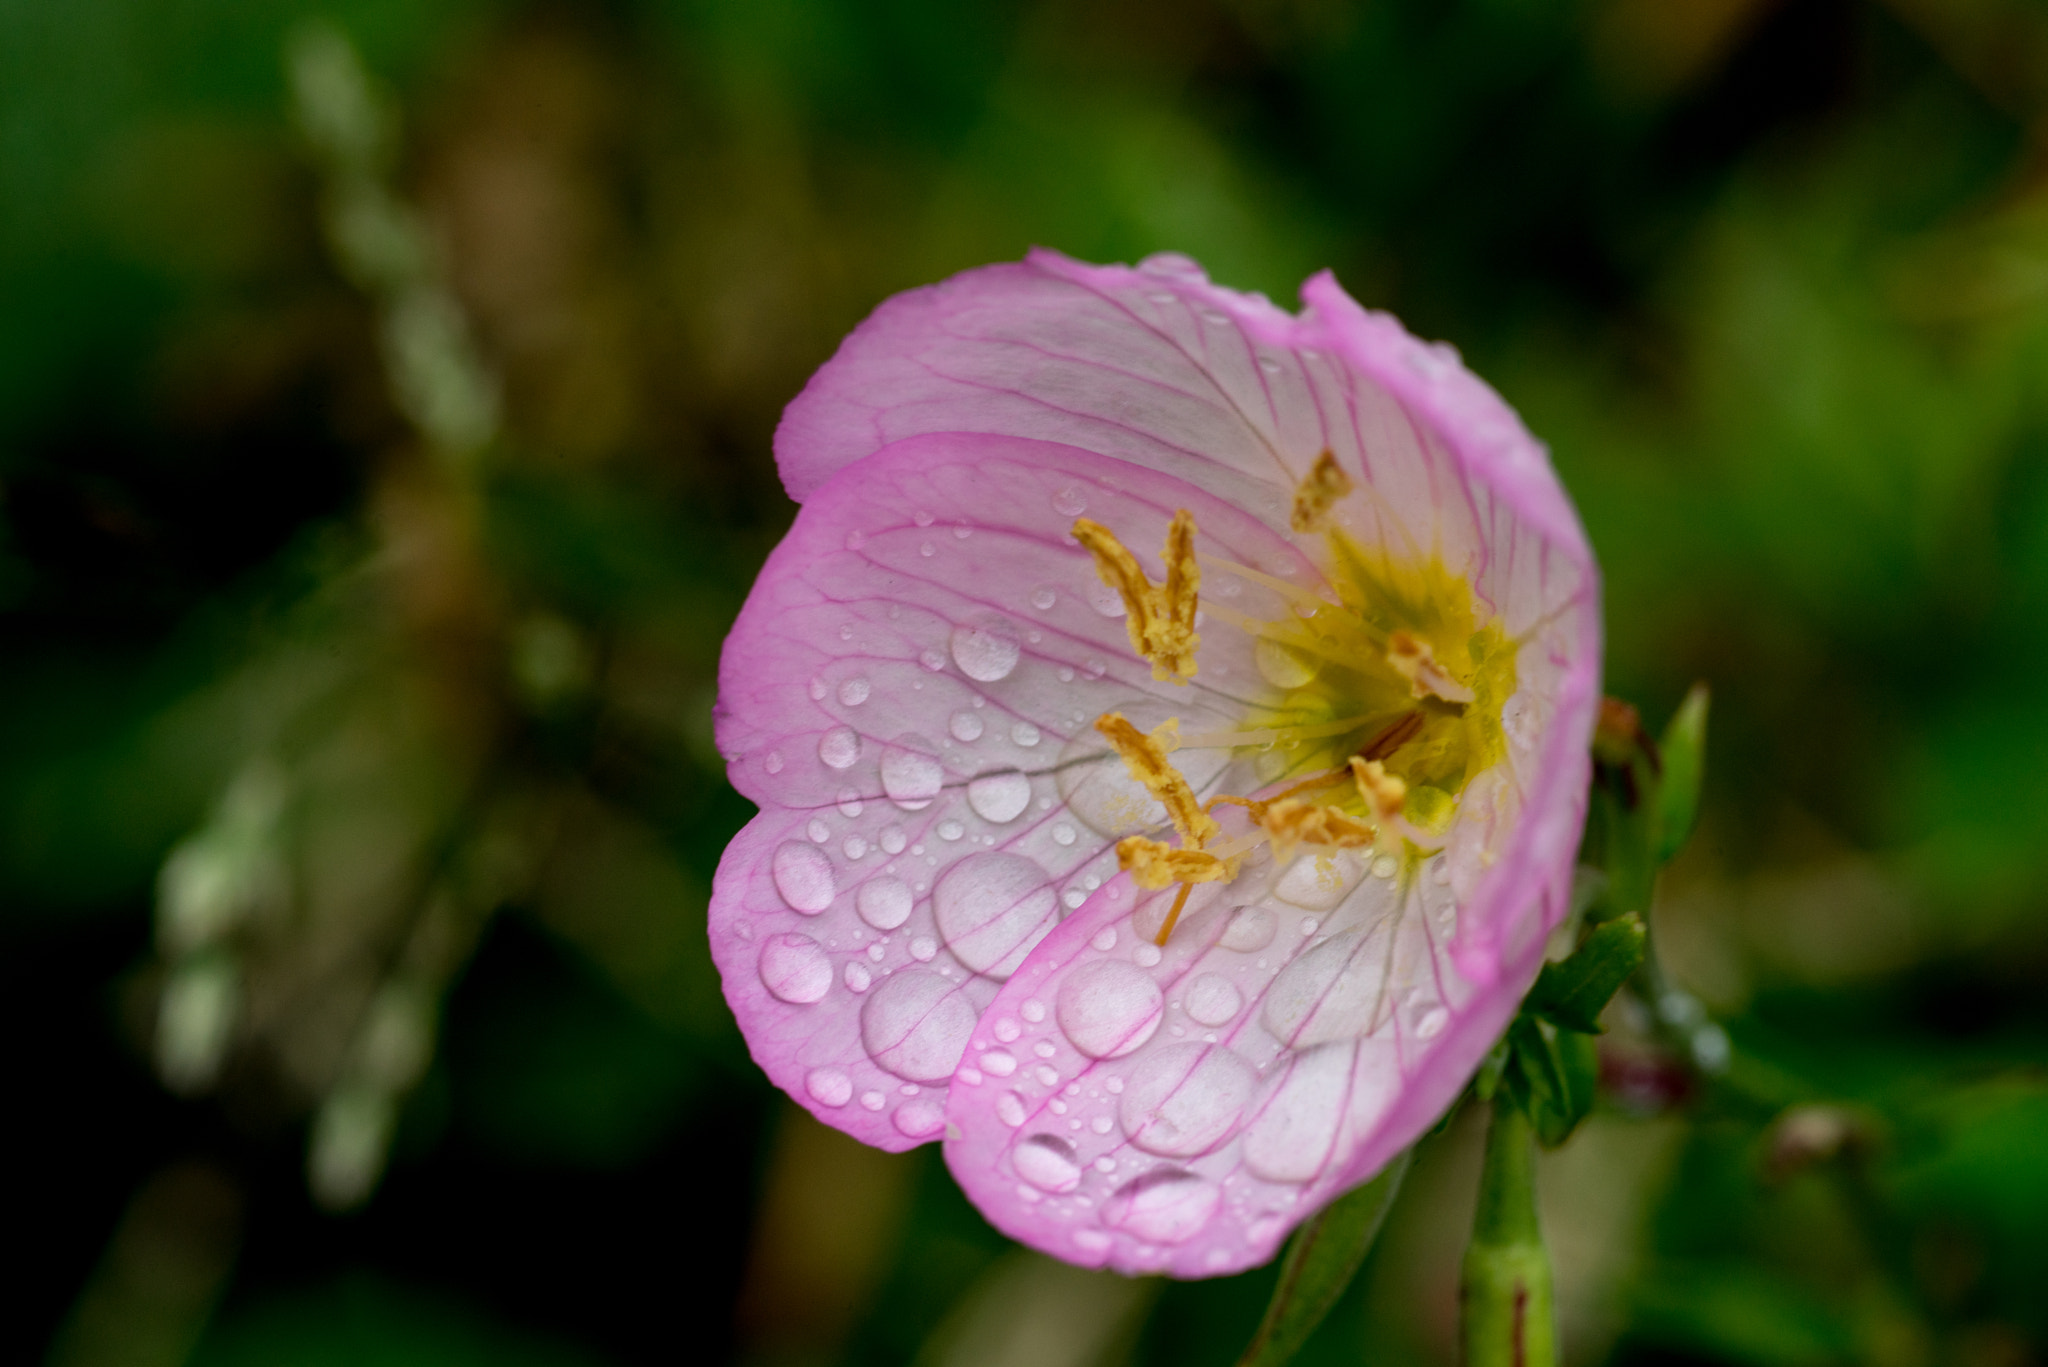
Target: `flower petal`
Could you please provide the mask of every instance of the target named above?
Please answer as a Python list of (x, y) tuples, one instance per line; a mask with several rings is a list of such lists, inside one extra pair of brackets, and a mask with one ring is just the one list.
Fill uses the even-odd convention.
[[(1190, 730), (1236, 725), (1240, 693), (1259, 686), (1250, 638), (1219, 630), (1192, 685), (1159, 683), (1129, 649), (1116, 601), (1068, 530), (1083, 508), (1142, 547), (1157, 547), (1176, 509), (1194, 512), (1202, 546), (1285, 581), (1317, 582), (1308, 560), (1259, 521), (1169, 476), (1070, 447), (988, 436), (931, 436), (898, 443), (818, 491), (770, 560), (724, 649), (717, 737), (735, 786), (764, 809), (726, 852), (713, 890), (710, 937), (727, 993), (756, 1059), (776, 1082), (823, 1120), (880, 1147), (902, 1148), (937, 1135), (940, 1097), (976, 1017), (1041, 936), (1115, 871), (1114, 838), (1163, 826), (1165, 818), (1092, 725), (1115, 709), (1148, 726), (1178, 715)], [(1230, 752), (1186, 750), (1176, 757), (1200, 790), (1224, 779)], [(1276, 618), (1286, 607), (1269, 588), (1231, 583), (1242, 611)]]

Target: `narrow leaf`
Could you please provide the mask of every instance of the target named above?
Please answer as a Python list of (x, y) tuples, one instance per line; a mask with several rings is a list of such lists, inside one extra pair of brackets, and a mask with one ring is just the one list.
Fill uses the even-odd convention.
[(1239, 1367), (1277, 1367), (1291, 1360), (1350, 1284), (1380, 1230), (1410, 1164), (1410, 1152), (1403, 1151), (1371, 1181), (1338, 1199), (1297, 1231), (1287, 1247), (1272, 1300), (1258, 1329), (1239, 1362)]
[(1706, 683), (1695, 683), (1667, 726), (1660, 743), (1664, 768), (1657, 799), (1655, 859), (1659, 864), (1669, 861), (1685, 843), (1696, 822), (1704, 765), (1704, 750), (1710, 695)]
[(1545, 965), (1529, 995), (1527, 1009), (1566, 1029), (1592, 1034), (1601, 1032), (1597, 1018), (1608, 1002), (1642, 963), (1646, 950), (1646, 928), (1639, 916), (1629, 914), (1602, 923), (1594, 928), (1576, 951), (1564, 961)]

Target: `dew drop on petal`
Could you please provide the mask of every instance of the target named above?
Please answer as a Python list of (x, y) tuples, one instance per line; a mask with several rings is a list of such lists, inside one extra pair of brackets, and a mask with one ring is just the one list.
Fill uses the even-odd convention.
[(1282, 689), (1299, 688), (1313, 681), (1320, 671), (1322, 662), (1319, 655), (1261, 636), (1254, 645), (1254, 661), (1259, 673), (1269, 684)]
[(784, 766), (784, 761), (780, 751), (770, 750), (764, 758), (763, 767), (771, 775), (780, 773)]
[(980, 1055), (979, 1063), (983, 1070), (991, 1076), (1006, 1077), (1014, 1074), (1018, 1063), (1013, 1055), (1003, 1050), (991, 1050)]
[(898, 928), (909, 918), (914, 900), (910, 888), (898, 878), (884, 876), (867, 880), (856, 893), (856, 906), (861, 919), (876, 929), (887, 932)]
[(1236, 1017), (1242, 1008), (1242, 996), (1239, 990), (1228, 978), (1215, 972), (1197, 976), (1189, 985), (1183, 1003), (1188, 1016), (1201, 1026), (1222, 1027)]
[(1276, 933), (1275, 919), (1270, 911), (1260, 906), (1246, 905), (1234, 909), (1218, 941), (1223, 948), (1242, 953), (1256, 952), (1269, 946)]
[(936, 828), (939, 836), (949, 842), (959, 841), (965, 833), (965, 828), (959, 821), (949, 818), (940, 822)]
[(879, 842), (884, 852), (892, 856), (902, 853), (906, 845), (906, 835), (899, 826), (892, 825), (887, 827), (880, 833)]
[(1027, 721), (1020, 721), (1011, 728), (1011, 740), (1021, 748), (1034, 748), (1041, 740), (1041, 732), (1035, 724)]
[(1025, 1139), (1012, 1151), (1012, 1162), (1020, 1178), (1043, 1191), (1059, 1194), (1073, 1190), (1080, 1183), (1081, 1165), (1073, 1145), (1062, 1137), (1040, 1132)]
[(935, 1135), (944, 1127), (944, 1113), (940, 1106), (930, 1100), (915, 1100), (900, 1106), (892, 1116), (892, 1122), (897, 1130), (909, 1138), (926, 1139)]
[(826, 910), (831, 904), (836, 890), (833, 871), (828, 857), (814, 846), (789, 840), (778, 847), (771, 859), (771, 875), (778, 893), (791, 909), (805, 915), (816, 915)]
[(954, 713), (949, 722), (949, 730), (954, 739), (964, 744), (969, 744), (978, 740), (984, 732), (984, 724), (981, 718), (971, 710), (962, 710)]
[(1041, 586), (1033, 591), (1029, 598), (1033, 607), (1041, 611), (1048, 611), (1056, 605), (1058, 596), (1056, 590), (1048, 586)]
[(1022, 1097), (1016, 1091), (1010, 1091), (999, 1098), (996, 1104), (996, 1111), (999, 1119), (1005, 1124), (1013, 1128), (1021, 1126), (1027, 1117), (1027, 1107)]
[(833, 976), (829, 958), (817, 941), (806, 935), (790, 932), (771, 936), (762, 943), (758, 966), (763, 985), (778, 999), (793, 1004), (810, 1004), (822, 999), (830, 989)]
[(997, 682), (1007, 677), (1016, 669), (1020, 656), (1020, 643), (1005, 629), (990, 625), (962, 626), (955, 627), (949, 640), (954, 661), (968, 677), (981, 682)]
[(817, 1068), (811, 1070), (806, 1077), (805, 1088), (812, 1099), (823, 1105), (834, 1108), (846, 1105), (852, 1099), (853, 1087), (852, 1081), (846, 1073), (836, 1068)]
[(993, 1032), (997, 1039), (1004, 1043), (1011, 1043), (1018, 1039), (1021, 1032), (1019, 1024), (1014, 1018), (1004, 1017), (997, 1020), (993, 1028)]
[(1075, 517), (1086, 511), (1087, 504), (1085, 495), (1077, 485), (1069, 485), (1064, 487), (1053, 496), (1052, 503), (1054, 510), (1062, 516)]
[(1021, 772), (1010, 770), (977, 777), (969, 783), (967, 793), (969, 805), (977, 815), (994, 824), (1005, 824), (1016, 819), (1029, 805), (1031, 791), (1029, 779)]
[(1143, 1150), (1164, 1156), (1189, 1157), (1203, 1153), (1219, 1142), (1234, 1128), (1254, 1089), (1256, 1079), (1250, 1066), (1226, 1048), (1193, 1042), (1166, 1046), (1143, 1058), (1132, 1071), (1119, 1104), (1119, 1121), (1132, 1143)]
[(909, 952), (912, 958), (919, 962), (930, 962), (938, 953), (938, 942), (930, 936), (919, 936), (910, 941)]
[(1148, 941), (1139, 943), (1134, 949), (1133, 958), (1140, 967), (1149, 968), (1159, 964), (1164, 952), (1157, 944)]
[(1055, 1000), (1055, 1017), (1061, 1031), (1076, 1049), (1090, 1058), (1117, 1058), (1137, 1050), (1154, 1035), (1162, 1019), (1162, 993), (1150, 975), (1121, 960), (1091, 960), (1069, 973), (1059, 987)]
[(863, 1093), (860, 1098), (860, 1103), (864, 1109), (874, 1112), (880, 1111), (886, 1103), (886, 1097), (879, 1091), (869, 1091)]
[(913, 811), (923, 809), (940, 791), (944, 777), (943, 768), (930, 752), (929, 744), (920, 737), (906, 736), (885, 748), (880, 767), (883, 790), (901, 809)]
[(998, 981), (1006, 980), (1058, 920), (1057, 897), (1042, 868), (1026, 857), (1009, 853), (978, 853), (959, 860), (940, 877), (932, 893), (936, 924), (949, 949), (969, 969)]
[(1418, 1039), (1428, 1040), (1441, 1033), (1448, 1023), (1449, 1012), (1443, 1006), (1434, 1006), (1424, 1011), (1417, 1020), (1414, 1027), (1414, 1033)]
[(871, 692), (871, 685), (865, 677), (856, 676), (842, 681), (838, 690), (838, 696), (841, 703), (846, 706), (859, 706), (867, 700)]
[(818, 844), (824, 844), (830, 837), (830, 828), (822, 819), (813, 817), (806, 826), (806, 833), (812, 842)]
[(927, 670), (935, 673), (943, 671), (946, 658), (944, 652), (935, 647), (928, 647), (920, 652), (919, 657), (920, 664)]
[(856, 994), (865, 992), (871, 984), (872, 978), (870, 971), (858, 961), (850, 961), (846, 964), (842, 977), (848, 989)]
[(915, 1082), (939, 1083), (951, 1078), (972, 1032), (978, 1013), (954, 985), (933, 971), (907, 968), (888, 976), (862, 1006), (860, 1027), (863, 1046), (877, 1064), (899, 1077)]
[(1123, 1184), (1103, 1205), (1103, 1218), (1107, 1224), (1137, 1238), (1160, 1244), (1179, 1244), (1191, 1238), (1207, 1224), (1220, 1204), (1222, 1191), (1214, 1182), (1180, 1169), (1158, 1169)]
[[(1056, 1069), (1048, 1065), (1039, 1065), (1032, 1071), (1035, 1078), (1044, 1086), (1050, 1088), (1058, 1085), (1060, 1078)], [(1064, 1113), (1064, 1104), (1056, 1101), (1051, 1104), (1056, 1113)]]
[(1051, 830), (1052, 838), (1057, 845), (1064, 847), (1071, 847), (1077, 838), (1077, 833), (1071, 825), (1064, 823), (1059, 823)]
[(849, 768), (858, 760), (860, 749), (860, 741), (858, 736), (850, 727), (840, 726), (827, 731), (821, 738), (818, 745), (818, 754), (821, 762), (831, 769), (842, 770)]
[(1286, 1072), (1245, 1133), (1242, 1153), (1246, 1166), (1256, 1175), (1273, 1182), (1304, 1183), (1321, 1174), (1332, 1152), (1348, 1101), (1357, 1104), (1352, 1096), (1355, 1043), (1331, 1043), (1293, 1056)]
[(929, 558), (936, 554), (936, 546), (934, 542), (927, 540), (920, 544), (919, 553), (921, 557)]
[(1106, 926), (1091, 938), (1091, 945), (1097, 952), (1106, 953), (1113, 949), (1117, 941), (1117, 932), (1113, 926)]
[(868, 844), (864, 837), (856, 834), (847, 836), (842, 843), (842, 852), (849, 861), (857, 861), (863, 858), (868, 850)]
[(813, 701), (823, 701), (828, 694), (829, 690), (825, 682), (819, 678), (813, 678), (808, 686), (809, 695)]
[(837, 794), (836, 801), (837, 808), (842, 815), (851, 818), (858, 817), (864, 809), (864, 804), (858, 790), (851, 787), (842, 787)]

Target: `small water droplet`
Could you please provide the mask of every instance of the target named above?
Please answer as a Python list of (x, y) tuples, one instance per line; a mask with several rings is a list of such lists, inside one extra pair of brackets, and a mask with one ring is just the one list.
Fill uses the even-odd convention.
[(892, 1122), (899, 1131), (910, 1138), (923, 1139), (937, 1135), (944, 1125), (944, 1113), (940, 1105), (928, 1100), (920, 1100), (907, 1103), (897, 1109), (892, 1117)]
[(1077, 833), (1074, 827), (1064, 822), (1055, 825), (1051, 832), (1052, 838), (1057, 845), (1064, 847), (1071, 847), (1077, 839)]
[(967, 792), (969, 807), (983, 819), (999, 825), (1015, 820), (1029, 805), (1031, 790), (1029, 779), (1021, 772), (1010, 770), (980, 776), (970, 781)]
[(1133, 959), (1141, 967), (1149, 968), (1158, 965), (1164, 953), (1158, 945), (1149, 941), (1145, 941), (1138, 944), (1133, 951)]
[(968, 539), (973, 533), (973, 529), (968, 526), (963, 525), (954, 527), (953, 532), (956, 539), (963, 540)]
[(856, 908), (862, 920), (876, 929), (886, 932), (900, 927), (909, 917), (914, 901), (910, 888), (900, 880), (888, 875), (870, 879), (861, 885), (856, 895)]
[(1041, 586), (1033, 591), (1030, 596), (1030, 601), (1033, 607), (1041, 611), (1049, 611), (1056, 605), (1058, 597), (1056, 590), (1046, 586)]
[(919, 553), (921, 557), (929, 558), (935, 555), (936, 547), (932, 541), (926, 540), (920, 544)]
[[(1050, 1087), (1057, 1086), (1060, 1076), (1056, 1069), (1048, 1065), (1041, 1064), (1033, 1070), (1033, 1075), (1043, 1086)], [(1054, 1108), (1056, 1112), (1063, 1112), (1064, 1107), (1056, 1102)]]
[(1055, 494), (1052, 500), (1052, 506), (1057, 513), (1067, 517), (1075, 517), (1085, 512), (1087, 505), (1086, 496), (1077, 485), (1067, 485)]
[(1027, 1117), (1027, 1109), (1024, 1100), (1017, 1092), (1011, 1091), (1006, 1093), (998, 1099), (996, 1106), (997, 1117), (1005, 1124), (1013, 1128), (1021, 1126)]
[(885, 853), (894, 856), (902, 853), (906, 843), (906, 836), (900, 826), (890, 825), (880, 833), (879, 842)]
[(1221, 1027), (1236, 1017), (1242, 1008), (1242, 994), (1232, 982), (1221, 974), (1207, 973), (1197, 977), (1188, 987), (1183, 1006), (1189, 1017), (1202, 1026)]
[(1105, 675), (1108, 668), (1107, 661), (1099, 656), (1091, 656), (1084, 662), (1083, 671), (1090, 680), (1101, 680)]
[(1058, 1194), (1070, 1191), (1080, 1183), (1081, 1165), (1072, 1144), (1057, 1136), (1041, 1132), (1026, 1139), (1013, 1150), (1012, 1161), (1019, 1176), (1041, 1190)]
[(848, 989), (852, 992), (858, 994), (866, 991), (872, 981), (870, 971), (858, 961), (848, 961), (844, 968), (843, 979)]
[(1391, 879), (1399, 869), (1398, 861), (1393, 855), (1382, 855), (1374, 859), (1371, 868), (1371, 872), (1374, 877), (1382, 879)]
[(949, 722), (949, 732), (960, 743), (974, 743), (984, 734), (984, 723), (973, 711), (963, 710), (954, 713)]
[(851, 818), (858, 817), (865, 807), (858, 791), (850, 787), (842, 787), (836, 797), (836, 807), (842, 815)]
[(913, 512), (913, 522), (919, 527), (929, 527), (934, 521), (933, 515), (927, 511), (920, 509)]
[(1037, 999), (1028, 999), (1021, 1005), (1019, 1013), (1025, 1022), (1035, 1024), (1042, 1023), (1046, 1018), (1047, 1010), (1045, 1004)]
[(1112, 926), (1103, 928), (1092, 937), (1090, 943), (1098, 952), (1107, 953), (1113, 949), (1117, 941), (1117, 934), (1116, 929)]
[(817, 915), (829, 907), (836, 891), (833, 871), (828, 857), (814, 846), (788, 841), (778, 847), (771, 859), (771, 878), (779, 894), (791, 909), (805, 915)]
[(943, 839), (950, 842), (960, 840), (964, 833), (964, 826), (959, 821), (949, 818), (940, 822), (937, 827), (937, 834)]
[(1061, 901), (1068, 910), (1075, 910), (1082, 906), (1087, 899), (1087, 894), (1079, 888), (1070, 887), (1061, 893)]
[(1070, 667), (1061, 666), (1056, 673), (1060, 682), (1064, 684), (1073, 682), (1076, 676), (1074, 670)]
[(1005, 1050), (992, 1050), (982, 1054), (979, 1061), (982, 1068), (991, 1076), (1006, 1077), (1014, 1073), (1017, 1066), (1016, 1058)]
[(1040, 729), (1034, 724), (1027, 721), (1020, 721), (1012, 727), (1011, 740), (1021, 748), (1031, 748), (1036, 746), (1042, 739)]
[(945, 664), (945, 656), (944, 652), (935, 647), (928, 647), (921, 651), (919, 657), (920, 664), (927, 670), (935, 673), (943, 671)]
[(1008, 677), (1017, 667), (1021, 652), (1020, 644), (1005, 625), (956, 626), (951, 635), (950, 642), (953, 659), (966, 676), (981, 682), (996, 682)]
[(784, 759), (779, 750), (770, 750), (764, 758), (763, 767), (771, 775), (780, 773), (784, 766)]
[(823, 679), (815, 678), (808, 684), (808, 691), (812, 701), (823, 701), (828, 694), (829, 690)]
[(1254, 644), (1254, 662), (1261, 676), (1276, 688), (1295, 689), (1312, 682), (1321, 670), (1322, 658), (1310, 652), (1261, 636)]
[(858, 736), (850, 727), (840, 726), (827, 731), (820, 739), (818, 749), (820, 761), (828, 767), (837, 770), (849, 769), (857, 760), (860, 752), (860, 741)]
[(842, 642), (850, 642), (853, 637), (853, 628), (849, 625), (842, 625), (838, 632), (839, 638)]
[(951, 1077), (973, 1032), (977, 1013), (972, 1003), (946, 978), (927, 969), (903, 968), (887, 977), (864, 1001), (860, 1019), (861, 1038), (867, 1053), (882, 1067), (905, 1081), (937, 1084)]
[(852, 1098), (853, 1084), (847, 1074), (837, 1068), (817, 1068), (810, 1071), (806, 1079), (806, 1091), (814, 1100), (823, 1105), (836, 1108), (846, 1105)]
[(1449, 1012), (1443, 1006), (1435, 1006), (1424, 1011), (1415, 1024), (1414, 1031), (1418, 1039), (1428, 1040), (1441, 1033), (1448, 1023)]
[(871, 685), (865, 677), (856, 676), (845, 680), (840, 684), (838, 692), (839, 700), (843, 705), (851, 707), (863, 704), (870, 697)]
[(993, 1033), (998, 1040), (1004, 1043), (1014, 1042), (1020, 1035), (1021, 1029), (1016, 1019), (1008, 1017), (1002, 1017), (996, 1022), (993, 1028)]
[(872, 1090), (863, 1093), (859, 1101), (864, 1109), (874, 1112), (880, 1111), (886, 1103), (886, 1098), (881, 1092)]
[(852, 861), (858, 861), (864, 857), (868, 849), (867, 841), (861, 836), (856, 834), (847, 836), (842, 844), (842, 850), (846, 858)]
[(930, 936), (918, 936), (910, 942), (909, 951), (912, 957), (920, 962), (928, 962), (935, 957), (938, 949), (937, 942)]
[(830, 828), (822, 819), (814, 817), (807, 823), (806, 832), (812, 843), (823, 844), (830, 838)]
[(771, 936), (763, 942), (757, 964), (761, 980), (771, 994), (787, 1003), (805, 1005), (820, 1001), (830, 989), (832, 976), (829, 958), (817, 941), (806, 935), (789, 932)]

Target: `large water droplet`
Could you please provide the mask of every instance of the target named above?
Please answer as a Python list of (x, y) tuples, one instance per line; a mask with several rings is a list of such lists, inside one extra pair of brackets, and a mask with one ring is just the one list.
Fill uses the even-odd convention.
[(1029, 804), (1031, 793), (1030, 781), (1020, 772), (1012, 770), (979, 776), (968, 785), (968, 803), (976, 814), (994, 824), (1005, 824), (1020, 816)]
[(954, 713), (949, 722), (949, 730), (954, 739), (964, 744), (971, 744), (982, 736), (985, 728), (982, 720), (974, 711), (964, 710)]
[(1121, 960), (1102, 959), (1083, 964), (1068, 975), (1060, 985), (1055, 1001), (1055, 1017), (1060, 1029), (1077, 1050), (1092, 1058), (1115, 1058), (1132, 1052), (1151, 1039), (1162, 1018), (1162, 993), (1150, 975)]
[(1363, 929), (1351, 929), (1312, 946), (1282, 969), (1264, 995), (1260, 1016), (1267, 1029), (1284, 1043), (1299, 1048), (1362, 1037), (1386, 1022), (1382, 999), (1385, 991), (1386, 944), (1384, 931), (1370, 935)]
[(844, 680), (840, 685), (838, 691), (839, 700), (843, 705), (851, 707), (863, 704), (871, 694), (871, 685), (866, 678), (857, 676)]
[(965, 675), (980, 682), (994, 682), (1007, 678), (1015, 669), (1020, 659), (1020, 644), (1006, 626), (991, 623), (983, 625), (964, 625), (956, 627), (951, 634), (950, 645), (953, 659)]
[(991, 852), (969, 855), (948, 869), (933, 889), (933, 908), (938, 927), (949, 949), (968, 968), (998, 981), (1006, 980), (1058, 920), (1057, 896), (1043, 869), (1029, 859), (1016, 854)]
[(1209, 1027), (1221, 1027), (1236, 1017), (1242, 1007), (1242, 993), (1229, 979), (1220, 974), (1210, 973), (1198, 976), (1189, 985), (1183, 1003), (1188, 1016), (1198, 1024)]
[(1018, 747), (1031, 748), (1036, 746), (1042, 738), (1040, 730), (1036, 725), (1028, 721), (1020, 721), (1011, 728), (1011, 739)]
[(863, 883), (856, 894), (856, 908), (863, 921), (881, 931), (892, 931), (902, 925), (910, 915), (914, 900), (911, 889), (899, 879), (882, 875)]
[(1296, 856), (1275, 885), (1274, 895), (1282, 900), (1307, 910), (1326, 911), (1335, 908), (1364, 875), (1365, 867), (1357, 857), (1347, 850), (1324, 852), (1310, 851)]
[(834, 1108), (844, 1106), (851, 1099), (853, 1091), (852, 1081), (846, 1073), (836, 1068), (817, 1068), (810, 1071), (806, 1079), (806, 1090), (811, 1097), (822, 1105)]
[(1279, 1085), (1246, 1132), (1242, 1153), (1247, 1166), (1258, 1176), (1274, 1182), (1304, 1183), (1318, 1176), (1330, 1158), (1347, 1101), (1351, 1096), (1355, 1043), (1334, 1043), (1295, 1056)]
[(1192, 1237), (1206, 1225), (1220, 1204), (1222, 1191), (1215, 1183), (1182, 1169), (1166, 1169), (1149, 1172), (1123, 1185), (1104, 1203), (1103, 1218), (1107, 1224), (1140, 1239), (1159, 1244), (1178, 1244)]
[(941, 789), (944, 777), (943, 769), (931, 752), (932, 748), (921, 736), (903, 736), (885, 749), (880, 767), (883, 790), (901, 809), (913, 811), (925, 808)]
[(1276, 921), (1271, 912), (1261, 906), (1245, 905), (1234, 909), (1218, 941), (1221, 947), (1241, 953), (1252, 953), (1266, 948), (1273, 941), (1276, 931)]
[(1007, 1077), (1015, 1072), (1017, 1065), (1015, 1057), (1005, 1050), (990, 1050), (982, 1054), (979, 1061), (982, 1069), (992, 1076)]
[(1036, 1188), (1057, 1194), (1070, 1191), (1078, 1185), (1081, 1177), (1081, 1165), (1073, 1145), (1062, 1137), (1040, 1132), (1025, 1139), (1013, 1149), (1012, 1160), (1019, 1176)]
[(1119, 1121), (1132, 1143), (1145, 1151), (1166, 1156), (1189, 1157), (1201, 1154), (1223, 1140), (1233, 1130), (1257, 1082), (1251, 1066), (1222, 1046), (1188, 1043), (1164, 1047), (1140, 1061), (1131, 1073), (1119, 1104)]
[(949, 1080), (972, 1033), (977, 1014), (972, 1004), (949, 981), (930, 970), (902, 969), (888, 977), (865, 1002), (861, 1014), (861, 1034), (864, 1048), (881, 1067), (911, 1082), (936, 1083)]
[(1255, 664), (1262, 677), (1277, 688), (1292, 689), (1306, 685), (1316, 677), (1322, 666), (1321, 656), (1261, 636), (1254, 645)]
[(763, 942), (758, 963), (761, 979), (770, 992), (780, 1000), (794, 1004), (810, 1004), (822, 999), (831, 987), (833, 974), (829, 958), (817, 941), (808, 936), (792, 932), (773, 935)]
[(828, 856), (814, 846), (788, 840), (779, 846), (772, 857), (771, 866), (772, 879), (779, 894), (791, 909), (805, 915), (816, 915), (826, 910), (831, 904), (836, 890), (832, 867)]
[(843, 770), (852, 766), (859, 758), (860, 742), (858, 735), (849, 727), (840, 726), (827, 731), (820, 739), (818, 747), (819, 758), (827, 767), (837, 770)]
[(916, 1139), (927, 1139), (937, 1134), (944, 1127), (944, 1113), (942, 1108), (933, 1101), (922, 1099), (905, 1103), (892, 1114), (892, 1124), (905, 1136)]

